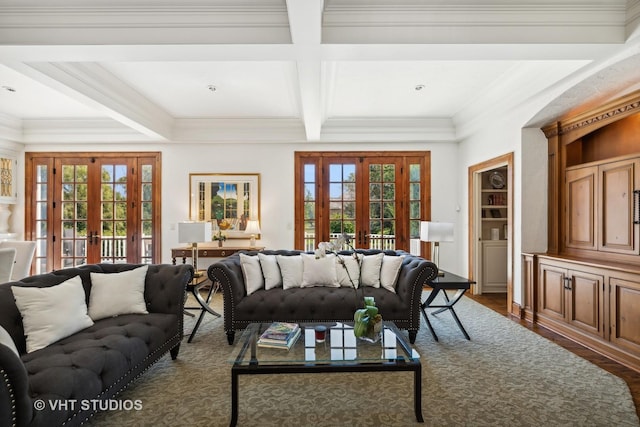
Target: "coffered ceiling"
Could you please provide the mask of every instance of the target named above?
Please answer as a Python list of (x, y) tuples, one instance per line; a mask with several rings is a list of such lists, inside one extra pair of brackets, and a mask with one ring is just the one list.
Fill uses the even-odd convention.
[[(573, 87), (569, 102), (555, 101), (553, 114), (560, 114), (572, 105), (601, 95), (609, 85), (601, 83), (599, 93), (576, 90), (572, 83), (594, 78), (619, 60), (635, 60), (640, 54), (635, 32), (640, 20), (640, 0), (188, 0), (0, 0), (0, 138), (21, 143), (44, 143), (229, 141), (302, 142), (329, 141), (457, 141), (478, 121), (517, 108), (541, 92), (563, 84)], [(628, 67), (611, 84), (640, 81), (636, 68)]]

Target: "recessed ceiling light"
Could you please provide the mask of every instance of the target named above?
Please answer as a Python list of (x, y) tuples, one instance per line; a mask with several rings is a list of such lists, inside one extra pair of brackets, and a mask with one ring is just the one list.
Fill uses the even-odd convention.
[(2, 86), (2, 89), (8, 92), (12, 92), (12, 93), (16, 92), (16, 89), (12, 87), (8, 86)]
[(420, 91), (425, 88), (425, 85), (421, 84), (419, 84), (415, 86), (415, 90), (418, 91)]
[(217, 87), (214, 85), (208, 85), (207, 87), (211, 92), (215, 92), (217, 91)]

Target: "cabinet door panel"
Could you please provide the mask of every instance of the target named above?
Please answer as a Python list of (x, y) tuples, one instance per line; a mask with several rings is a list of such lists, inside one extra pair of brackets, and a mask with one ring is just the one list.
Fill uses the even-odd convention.
[(611, 330), (610, 340), (620, 346), (636, 352), (640, 352), (640, 315), (640, 282), (636, 281), (624, 280), (616, 278), (610, 278), (611, 294), (610, 302)]
[(597, 246), (595, 221), (596, 215), (596, 187), (597, 183), (596, 179), (597, 167), (590, 167), (566, 171), (566, 195), (567, 199), (566, 214), (566, 246), (572, 248), (591, 249), (595, 250)]
[(574, 326), (583, 330), (600, 336), (604, 336), (603, 319), (603, 306), (602, 302), (603, 290), (603, 276), (595, 275), (583, 272), (570, 271), (569, 276), (571, 279), (571, 291), (569, 294), (569, 300), (568, 321)]
[(538, 283), (539, 289), (538, 296), (539, 314), (555, 319), (564, 321), (565, 317), (565, 270), (557, 267), (541, 264), (540, 267), (540, 275)]
[(632, 159), (602, 165), (599, 170), (599, 193), (601, 210), (599, 251), (633, 254), (638, 254), (640, 250), (638, 242), (638, 226), (633, 224), (633, 190), (639, 187), (636, 182), (639, 174), (640, 160)]

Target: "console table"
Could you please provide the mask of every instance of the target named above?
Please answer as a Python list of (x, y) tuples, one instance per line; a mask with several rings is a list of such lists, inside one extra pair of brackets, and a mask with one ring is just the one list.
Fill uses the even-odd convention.
[[(454, 309), (454, 305), (460, 300), (465, 293), (475, 281), (441, 270), (442, 274), (425, 284), (433, 289), (425, 302), (420, 307), (427, 325), (434, 339), (438, 342), (438, 338), (427, 316), (426, 308), (434, 308), (438, 309), (431, 314), (437, 314), (446, 310), (449, 310), (455, 321), (467, 340), (471, 340), (469, 336), (459, 319)], [(434, 304), (433, 301), (441, 290), (445, 300), (445, 304)], [(452, 298), (448, 297), (447, 290), (455, 290), (456, 292)]]
[[(216, 247), (198, 246), (198, 258), (224, 258), (243, 250), (261, 251), (265, 247), (253, 246), (255, 247), (245, 246), (228, 246)], [(192, 258), (192, 248), (189, 246), (173, 248), (171, 250), (172, 263), (176, 266), (176, 258), (182, 258), (182, 263), (185, 264), (187, 258)]]

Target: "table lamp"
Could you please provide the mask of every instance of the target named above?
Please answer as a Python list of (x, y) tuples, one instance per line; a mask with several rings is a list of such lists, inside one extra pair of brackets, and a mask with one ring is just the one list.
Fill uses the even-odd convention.
[(250, 246), (253, 247), (256, 245), (256, 235), (259, 235), (261, 232), (259, 222), (258, 220), (248, 220), (247, 223), (246, 227), (244, 231), (247, 234), (251, 234), (250, 241)]
[(199, 276), (197, 265), (198, 255), (197, 243), (201, 242), (207, 242), (211, 240), (212, 233), (211, 222), (204, 222), (188, 221), (178, 223), (179, 243), (191, 243), (192, 247), (192, 258), (195, 278)]
[[(447, 223), (426, 221), (422, 221), (420, 225), (420, 240), (423, 241), (432, 243), (432, 258), (439, 270), (439, 242), (449, 242), (454, 241), (454, 223)], [(444, 276), (443, 272), (439, 271), (437, 275)]]

